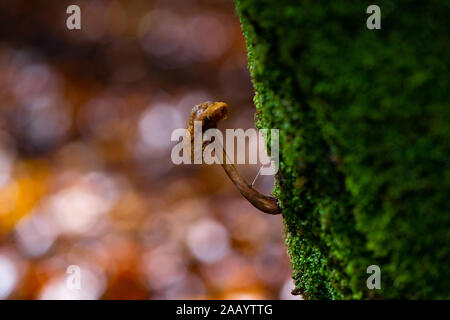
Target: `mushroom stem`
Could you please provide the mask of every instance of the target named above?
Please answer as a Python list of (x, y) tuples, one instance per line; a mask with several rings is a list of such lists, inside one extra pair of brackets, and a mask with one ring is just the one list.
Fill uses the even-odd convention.
[(253, 206), (262, 211), (266, 213), (274, 215), (276, 214), (280, 214), (281, 210), (278, 205), (276, 198), (271, 196), (267, 196), (259, 192), (249, 185), (245, 180), (239, 173), (233, 164), (227, 162), (227, 156), (224, 148), (222, 146), (223, 152), (223, 160), (221, 164), (227, 175), (232, 181), (239, 191)]

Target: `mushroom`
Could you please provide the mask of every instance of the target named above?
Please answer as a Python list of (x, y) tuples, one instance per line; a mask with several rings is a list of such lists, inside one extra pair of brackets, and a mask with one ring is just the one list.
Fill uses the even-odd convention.
[[(239, 173), (233, 164), (227, 163), (228, 157), (222, 145), (223, 153), (223, 157), (221, 164), (227, 175), (240, 192), (253, 206), (266, 213), (271, 214), (280, 214), (281, 210), (275, 197), (265, 195), (252, 188)], [(194, 159), (194, 123), (197, 121), (201, 122), (202, 126), (202, 133), (211, 128), (216, 128), (219, 121), (226, 118), (228, 107), (226, 103), (222, 102), (212, 102), (208, 101), (201, 104), (194, 106), (191, 112), (187, 127), (185, 142), (191, 144), (191, 159)], [(203, 148), (209, 143), (204, 141)]]

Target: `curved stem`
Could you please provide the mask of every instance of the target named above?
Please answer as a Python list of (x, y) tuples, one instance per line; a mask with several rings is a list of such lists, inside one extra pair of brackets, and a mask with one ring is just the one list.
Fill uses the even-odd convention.
[(267, 196), (253, 189), (238, 172), (234, 165), (230, 163), (226, 163), (228, 158), (224, 148), (222, 148), (223, 155), (222, 166), (228, 176), (241, 193), (253, 206), (266, 213), (275, 215), (276, 214), (280, 214), (281, 210), (278, 205), (276, 198), (271, 196)]

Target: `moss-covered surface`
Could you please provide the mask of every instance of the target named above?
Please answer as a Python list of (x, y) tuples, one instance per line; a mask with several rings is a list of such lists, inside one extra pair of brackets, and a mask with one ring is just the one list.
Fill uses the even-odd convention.
[[(235, 0), (247, 43), (250, 69), (254, 84), (258, 128), (280, 128), (280, 169), (274, 192), (282, 205), (286, 231), (286, 239), (297, 289), (308, 298), (450, 298), (450, 244), (450, 187), (450, 106), (449, 102), (450, 78), (450, 1), (375, 1), (381, 8), (381, 30), (367, 30), (366, 25), (366, 8), (374, 2), (361, 1)], [(367, 290), (367, 267), (373, 264), (381, 267), (381, 290)]]

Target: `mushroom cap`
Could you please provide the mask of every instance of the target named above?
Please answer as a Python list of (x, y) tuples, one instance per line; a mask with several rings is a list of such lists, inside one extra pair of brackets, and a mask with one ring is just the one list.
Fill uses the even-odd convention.
[[(197, 105), (193, 107), (188, 121), (184, 143), (190, 145), (191, 153), (191, 160), (195, 159), (194, 158), (194, 136), (199, 133), (195, 132), (195, 127), (194, 125), (196, 121), (201, 122), (202, 126), (202, 134), (207, 130), (212, 128), (216, 128), (219, 121), (226, 118), (228, 110), (228, 105), (224, 102), (214, 102), (208, 101)], [(202, 143), (202, 150), (210, 143), (206, 141)]]
[(202, 128), (203, 132), (211, 128), (217, 127), (217, 123), (221, 120), (226, 118), (228, 110), (228, 105), (224, 102), (212, 102), (208, 101), (201, 104), (194, 106), (191, 112), (187, 126), (187, 130), (191, 133), (191, 136), (193, 136), (194, 124), (195, 121), (200, 121), (202, 124)]

